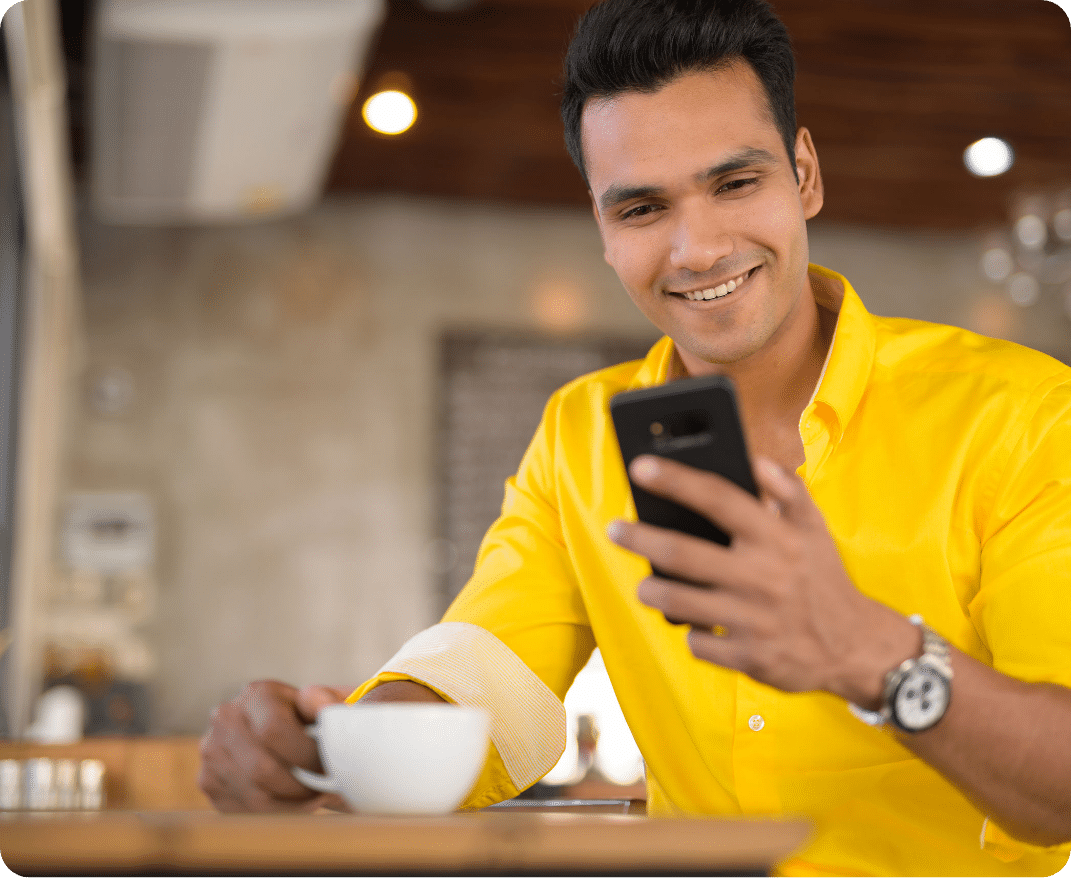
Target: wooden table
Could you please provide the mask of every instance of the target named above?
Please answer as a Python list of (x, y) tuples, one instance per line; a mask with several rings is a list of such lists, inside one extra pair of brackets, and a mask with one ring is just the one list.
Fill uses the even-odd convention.
[(7, 866), (20, 874), (213, 874), (600, 874), (762, 874), (804, 844), (810, 828), (803, 820), (657, 819), (621, 814), (491, 810), (430, 818), (391, 818), (335, 814), (297, 815), (223, 815), (201, 812), (0, 813), (0, 851)]

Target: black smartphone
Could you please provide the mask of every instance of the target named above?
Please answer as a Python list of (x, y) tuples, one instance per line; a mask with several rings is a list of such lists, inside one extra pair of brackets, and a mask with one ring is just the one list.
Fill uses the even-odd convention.
[[(677, 380), (663, 385), (620, 393), (611, 398), (610, 409), (626, 469), (633, 459), (642, 454), (655, 454), (721, 475), (757, 497), (758, 493), (751, 469), (732, 381), (725, 376), (706, 376)], [(731, 543), (729, 535), (693, 511), (647, 492), (632, 482), (630, 476), (629, 481), (639, 520), (653, 525), (673, 529), (724, 545)], [(655, 569), (656, 575), (672, 577)]]

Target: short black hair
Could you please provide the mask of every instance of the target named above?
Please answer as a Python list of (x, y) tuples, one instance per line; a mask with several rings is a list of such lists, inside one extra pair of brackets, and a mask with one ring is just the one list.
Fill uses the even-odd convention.
[(567, 150), (586, 181), (580, 126), (582, 110), (589, 99), (610, 97), (625, 92), (654, 92), (686, 72), (718, 70), (741, 58), (750, 64), (762, 83), (775, 124), (780, 133), (793, 169), (796, 131), (794, 96), (795, 63), (789, 33), (767, 0), (605, 0), (587, 11), (579, 22), (565, 58), (561, 108)]

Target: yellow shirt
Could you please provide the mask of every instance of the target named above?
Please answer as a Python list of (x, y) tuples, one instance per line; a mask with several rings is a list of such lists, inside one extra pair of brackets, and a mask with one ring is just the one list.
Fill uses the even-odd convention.
[[(553, 396), (516, 476), (507, 482), (502, 514), (483, 541), (473, 577), (439, 625), (417, 637), (352, 697), (388, 679), (420, 679), (454, 701), (479, 703), (494, 710), (491, 759), (468, 804), (476, 807), (514, 794), (552, 766), (561, 750), (560, 700), (597, 643), (625, 716), (646, 761), (651, 815), (805, 815), (817, 827), (810, 845), (780, 868), (788, 874), (1053, 874), (1066, 861), (1068, 848), (1041, 849), (1016, 842), (886, 731), (859, 722), (842, 699), (826, 693), (787, 694), (691, 656), (685, 630), (639, 603), (634, 591), (650, 565), (611, 543), (605, 534), (609, 521), (636, 516), (607, 407), (616, 392), (665, 382), (673, 357), (672, 341), (663, 339), (641, 360), (576, 379)], [(906, 615), (914, 613), (965, 653), (1015, 678), (1071, 684), (1071, 368), (1035, 351), (946, 326), (871, 316), (843, 277), (814, 265), (811, 271), (843, 285), (843, 301), (821, 303), (841, 312), (825, 370), (799, 425), (807, 459), (799, 471), (826, 520), (851, 579), (861, 591)]]

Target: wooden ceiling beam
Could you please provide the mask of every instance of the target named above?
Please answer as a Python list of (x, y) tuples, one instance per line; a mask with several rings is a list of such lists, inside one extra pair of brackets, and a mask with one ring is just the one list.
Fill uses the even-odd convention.
[[(823, 216), (827, 221), (889, 226), (962, 229), (1003, 222), (1007, 203), (1022, 189), (1066, 184), (1071, 176), (1071, 27), (1060, 8), (1043, 0), (776, 0), (775, 5), (793, 36), (798, 61), (797, 104), (799, 122), (810, 127), (819, 151), (828, 194)], [(377, 49), (348, 121), (329, 181), (336, 191), (400, 192), (504, 201), (587, 205), (583, 182), (565, 153), (557, 110), (561, 57), (585, 0), (484, 0), (456, 13), (432, 13), (413, 0), (394, 0)], [(401, 70), (409, 76), (421, 113), (415, 128), (395, 139), (373, 134), (360, 120), (359, 105), (386, 73)], [(1011, 139), (1019, 161), (1006, 176), (985, 180), (973, 179), (962, 166), (962, 151), (971, 141), (992, 133)]]

